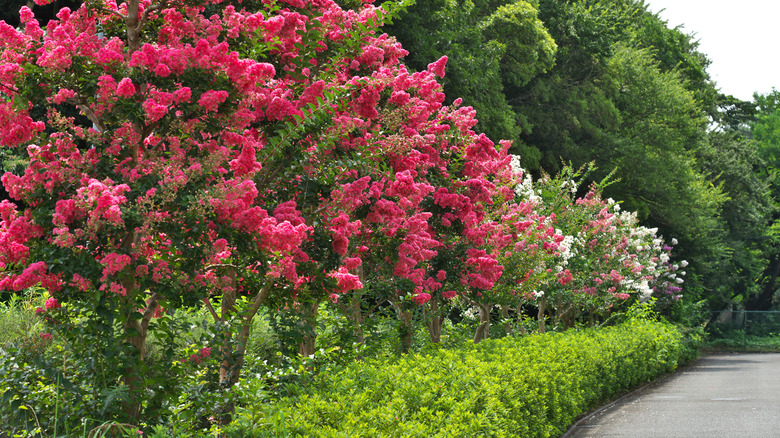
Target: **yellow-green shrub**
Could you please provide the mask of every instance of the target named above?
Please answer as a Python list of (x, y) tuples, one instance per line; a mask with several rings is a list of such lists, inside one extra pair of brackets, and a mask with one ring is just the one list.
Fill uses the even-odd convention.
[(543, 437), (558, 436), (581, 414), (601, 402), (674, 369), (683, 351), (680, 332), (669, 324), (639, 320), (631, 320), (615, 327), (580, 330), (486, 341), (476, 345), (468, 343), (456, 348), (435, 350), (394, 359), (375, 359), (361, 362), (332, 373), (323, 373), (310, 386), (290, 388), (292, 395), (259, 408), (246, 399), (246, 408), (239, 408), (235, 421), (227, 432), (244, 436), (366, 437), (453, 437), (470, 436)]

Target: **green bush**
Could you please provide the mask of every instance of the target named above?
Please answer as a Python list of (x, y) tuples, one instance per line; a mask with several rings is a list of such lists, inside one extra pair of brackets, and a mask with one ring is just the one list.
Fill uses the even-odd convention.
[(542, 437), (558, 436), (580, 415), (601, 402), (675, 369), (685, 350), (680, 332), (673, 325), (634, 318), (614, 327), (580, 330), (486, 341), (479, 344), (465, 343), (454, 348), (433, 348), (398, 358), (371, 359), (342, 369), (322, 372), (309, 384), (287, 388), (287, 397), (272, 402), (252, 399), (258, 391), (256, 382), (247, 382), (242, 407), (238, 408), (234, 423), (224, 431), (229, 436), (323, 436), (359, 437), (506, 436)]

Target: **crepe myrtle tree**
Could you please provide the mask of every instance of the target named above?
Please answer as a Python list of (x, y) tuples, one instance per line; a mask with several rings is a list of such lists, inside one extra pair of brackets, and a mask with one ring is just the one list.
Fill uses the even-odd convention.
[[(446, 57), (428, 65), (426, 72), (409, 73), (402, 65), (395, 71), (387, 69), (373, 74), (376, 93), (388, 99), (383, 111), (369, 124), (360, 125), (354, 140), (361, 144), (372, 139), (367, 151), (372, 165), (361, 166), (345, 176), (352, 179), (332, 194), (331, 201), (342, 210), (342, 223), (353, 228), (349, 235), (349, 254), (345, 254), (354, 272), (359, 272), (362, 283), (370, 285), (373, 299), (386, 300), (395, 308), (400, 321), (402, 349), (406, 351), (411, 345), (414, 313), (422, 306), (428, 306), (430, 338), (437, 343), (441, 330), (440, 300), (450, 299), (475, 276), (500, 276), (500, 270), (487, 272), (478, 264), (479, 248), (484, 245), (487, 212), (509, 196), (511, 190), (505, 185), (509, 160), (507, 143), (495, 144), (483, 135), (476, 134), (472, 129), (476, 123), (475, 112), (469, 107), (461, 107), (459, 99), (451, 106), (443, 106), (444, 96), (435, 78), (443, 76)], [(363, 318), (359, 307), (351, 303), (347, 312), (357, 326)], [(490, 284), (480, 283), (478, 287), (489, 289)], [(353, 222), (347, 220), (348, 211), (352, 214)]]
[[(508, 274), (501, 279), (504, 287), (513, 287), (513, 277), (522, 276), (516, 287), (518, 297), (536, 301), (540, 331), (544, 331), (546, 314), (550, 314), (555, 325), (565, 329), (573, 325), (575, 319), (585, 314), (593, 324), (597, 316), (604, 317), (630, 302), (649, 299), (655, 289), (668, 280), (670, 269), (676, 269), (669, 261), (671, 247), (666, 245), (655, 229), (646, 228), (639, 224), (635, 213), (621, 211), (620, 205), (611, 199), (602, 199), (601, 192), (606, 181), (591, 185), (583, 196), (577, 197), (581, 172), (565, 166), (561, 174), (553, 178), (546, 176), (535, 182), (525, 180), (517, 189), (518, 195), (534, 204), (530, 214), (505, 216), (516, 229), (525, 229), (524, 240), (515, 239), (515, 252), (506, 252), (507, 260), (502, 260), (507, 266)], [(538, 251), (543, 257), (535, 259), (536, 267), (527, 269), (525, 264), (516, 262), (531, 260)], [(519, 256), (520, 244), (525, 251)]]
[[(132, 395), (126, 413), (132, 419), (141, 415), (140, 384), (133, 365), (146, 360), (148, 329), (162, 307), (190, 306), (203, 302), (234, 343), (218, 350), (220, 386), (228, 387), (237, 381), (252, 318), (262, 305), (291, 305), (362, 287), (356, 275), (347, 272), (357, 262), (346, 259), (346, 240), (356, 225), (327, 200), (349, 170), (382, 151), (361, 129), (382, 111), (373, 73), (400, 74), (398, 60), (405, 52), (393, 40), (376, 32), (385, 11), (370, 4), (358, 11), (346, 11), (330, 1), (267, 2), (255, 12), (216, 2), (199, 3), (132, 1), (120, 3), (89, 2), (75, 12), (65, 8), (42, 30), (28, 7), (21, 8), (22, 30), (0, 23), (0, 96), (1, 145), (27, 157), (27, 168), (19, 174), (6, 173), (1, 180), (12, 199), (27, 206), (21, 211), (13, 201), (0, 203), (0, 288), (18, 291), (39, 283), (63, 306), (62, 317), (70, 305), (92, 307), (91, 316), (120, 323), (132, 359), (121, 374)], [(65, 108), (75, 108), (91, 122), (85, 125), (63, 115)], [(410, 80), (399, 84), (399, 92), (418, 84)]]

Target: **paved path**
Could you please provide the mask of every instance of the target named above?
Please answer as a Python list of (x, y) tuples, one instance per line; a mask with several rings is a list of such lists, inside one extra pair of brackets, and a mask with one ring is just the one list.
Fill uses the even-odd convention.
[(780, 354), (725, 354), (706, 356), (658, 384), (625, 398), (613, 406), (589, 418), (565, 436), (573, 438), (595, 437), (662, 438), (780, 437)]

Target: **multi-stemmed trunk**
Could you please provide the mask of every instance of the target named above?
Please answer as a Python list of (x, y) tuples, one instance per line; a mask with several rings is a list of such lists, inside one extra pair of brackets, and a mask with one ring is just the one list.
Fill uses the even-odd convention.
[[(249, 302), (247, 308), (243, 309), (240, 313), (236, 306), (236, 287), (226, 289), (222, 296), (220, 315), (216, 312), (208, 298), (203, 299), (206, 307), (212, 316), (215, 322), (220, 323), (224, 328), (224, 344), (219, 350), (220, 363), (219, 376), (219, 387), (227, 389), (238, 383), (243, 365), (247, 345), (251, 332), (252, 322), (260, 307), (268, 297), (272, 284), (268, 282), (256, 293)], [(223, 407), (219, 417), (220, 424), (227, 424), (231, 421), (234, 408), (232, 404)], [(235, 316), (239, 316), (240, 331), (234, 336), (232, 330), (227, 324)], [(236, 273), (235, 266), (223, 265), (209, 267), (208, 269), (228, 267), (228, 276), (233, 277), (235, 286)]]
[(479, 311), (479, 315), (480, 319), (479, 324), (475, 333), (473, 340), (474, 343), (478, 343), (490, 337), (490, 313), (492, 309), (493, 305), (484, 303), (476, 303)]
[(539, 333), (545, 333), (545, 315), (547, 300), (547, 296), (543, 294), (538, 303), (538, 311), (537, 318), (539, 325)]
[(431, 341), (433, 343), (438, 343), (441, 341), (442, 327), (444, 316), (443, 310), (439, 305), (439, 301), (437, 298), (433, 298), (430, 302), (428, 315), (426, 319), (426, 323)]
[(310, 357), (316, 352), (316, 339), (317, 335), (316, 330), (316, 319), (319, 309), (319, 301), (314, 301), (313, 303), (301, 304), (301, 313), (302, 319), (300, 323), (300, 327), (303, 334), (301, 342), (299, 346), (299, 354), (304, 357)]
[[(364, 323), (366, 318), (362, 308), (363, 293), (365, 289), (352, 290), (343, 301), (339, 300), (342, 311), (351, 322), (353, 336), (357, 344), (364, 346), (365, 342)], [(354, 270), (364, 288), (367, 287), (363, 266), (361, 265)]]
[(409, 309), (404, 309), (401, 304), (396, 302), (392, 304), (396, 309), (399, 321), (399, 335), (402, 353), (408, 353), (412, 348), (414, 336), (413, 319), (413, 314)]

